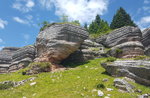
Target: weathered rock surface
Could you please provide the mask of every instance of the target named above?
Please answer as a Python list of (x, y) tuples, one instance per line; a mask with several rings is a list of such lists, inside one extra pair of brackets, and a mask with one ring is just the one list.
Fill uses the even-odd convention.
[[(126, 26), (115, 30), (110, 33), (109, 34), (97, 39), (96, 41), (103, 44), (105, 46), (112, 49), (109, 51), (109, 55), (112, 56), (114, 56), (120, 58), (132, 58), (137, 56), (144, 55), (144, 47), (142, 43), (141, 42), (142, 38), (142, 34), (140, 29), (138, 27)], [(118, 50), (120, 50), (119, 52), (118, 54)]]
[(1, 51), (0, 52), (0, 73), (2, 73), (13, 72), (26, 67), (30, 62), (32, 62), (35, 57), (35, 47), (31, 45), (30, 46), (26, 46), (22, 48), (11, 47), (7, 47), (5, 48)]
[(113, 47), (117, 45), (121, 44), (125, 42), (134, 41), (141, 41), (142, 35), (142, 34), (139, 28), (138, 27), (126, 26), (115, 30), (108, 34), (107, 38), (106, 39), (106, 46), (111, 47)]
[(150, 28), (145, 29), (142, 33), (143, 38), (142, 36), (142, 42), (145, 48), (145, 55), (150, 56)]
[(135, 87), (123, 79), (116, 78), (114, 81), (114, 86), (119, 89), (130, 93), (134, 92), (134, 90), (133, 90)]
[(39, 33), (36, 41), (37, 57), (35, 61), (40, 62), (49, 62), (57, 64), (61, 62), (62, 60), (66, 59), (69, 55), (77, 50), (80, 46), (83, 41), (88, 38), (88, 33), (84, 28), (77, 26), (69, 24), (54, 24)]
[(102, 57), (102, 56), (104, 53), (104, 49), (103, 45), (97, 43), (90, 40), (85, 40), (82, 44), (78, 50), (73, 53), (66, 59), (61, 63), (70, 63), (68, 62), (75, 63), (86, 62), (87, 61), (98, 57)]
[(12, 62), (9, 67), (9, 72), (15, 71), (26, 67), (28, 66), (30, 62), (32, 62), (35, 58), (35, 47), (32, 45), (28, 46), (26, 46), (22, 48), (18, 49), (20, 50), (15, 51), (15, 52), (12, 57)]
[(102, 64), (102, 65), (106, 70), (107, 72), (113, 76), (118, 77), (123, 76), (133, 79), (137, 82), (141, 84), (150, 86), (150, 61), (136, 60), (118, 60), (113, 62), (107, 63)]
[(4, 73), (8, 72), (9, 66), (10, 65), (12, 61), (12, 57), (16, 50), (17, 52), (17, 50), (21, 48), (11, 47), (7, 47), (3, 48), (0, 52), (0, 73)]
[(16, 81), (6, 81), (0, 82), (0, 90), (8, 89), (13, 87), (17, 87), (24, 84), (29, 81), (32, 81), (36, 79), (36, 77), (32, 77), (21, 81), (14, 82)]

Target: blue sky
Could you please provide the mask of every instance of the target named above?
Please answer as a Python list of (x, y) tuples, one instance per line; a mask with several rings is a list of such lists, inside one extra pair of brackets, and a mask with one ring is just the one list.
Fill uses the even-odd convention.
[(68, 16), (70, 21), (75, 20), (79, 20), (81, 24), (84, 24), (85, 22), (89, 23), (94, 19), (96, 14), (100, 14), (102, 19), (106, 20), (110, 23), (116, 11), (119, 7), (123, 7), (131, 16), (135, 23), (142, 29), (150, 27), (150, 0), (0, 0), (0, 49), (3, 47), (13, 46), (16, 47), (21, 47), (27, 45), (34, 44), (35, 40), (40, 28), (37, 24), (41, 23), (46, 20), (46, 21), (53, 22), (60, 22), (60, 17), (64, 14)]

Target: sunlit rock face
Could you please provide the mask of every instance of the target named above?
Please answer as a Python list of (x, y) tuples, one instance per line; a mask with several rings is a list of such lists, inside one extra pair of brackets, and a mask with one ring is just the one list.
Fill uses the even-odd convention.
[[(137, 56), (144, 55), (144, 47), (141, 41), (142, 39), (142, 35), (141, 31), (138, 27), (126, 26), (121, 28), (120, 28), (113, 31), (105, 37), (105, 46), (111, 48), (110, 54), (113, 56), (121, 58), (132, 58)], [(118, 52), (120, 53), (117, 53)]]
[(68, 57), (71, 53), (75, 52), (80, 46), (83, 41), (88, 38), (88, 32), (83, 28), (82, 27), (69, 24), (54, 24), (41, 31), (38, 35), (36, 41), (36, 48), (37, 58), (34, 60), (37, 62), (49, 62), (53, 63), (58, 64), (63, 60)]
[(12, 57), (16, 50), (17, 52), (17, 50), (21, 48), (11, 47), (6, 47), (4, 48), (0, 51), (0, 73), (4, 73), (8, 72), (9, 67), (12, 61)]
[(12, 62), (9, 67), (9, 72), (13, 72), (26, 67), (35, 59), (35, 47), (32, 45), (28, 45), (30, 46), (26, 46), (21, 48), (14, 52), (14, 53), (12, 57)]

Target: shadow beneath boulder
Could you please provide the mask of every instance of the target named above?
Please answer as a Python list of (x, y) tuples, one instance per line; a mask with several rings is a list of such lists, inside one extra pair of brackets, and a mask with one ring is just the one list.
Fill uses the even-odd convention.
[(60, 64), (63, 65), (65, 67), (74, 68), (78, 66), (79, 66), (89, 63), (89, 61), (81, 62), (66, 62), (64, 61)]
[(111, 74), (110, 74), (106, 71), (105, 71), (100, 74), (103, 74), (111, 76)]

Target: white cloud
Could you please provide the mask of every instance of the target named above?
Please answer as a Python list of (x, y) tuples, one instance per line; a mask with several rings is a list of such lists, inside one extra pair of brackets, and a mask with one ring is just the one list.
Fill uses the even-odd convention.
[(144, 4), (149, 4), (150, 2), (149, 0), (144, 0)]
[(3, 20), (0, 18), (0, 29), (4, 29), (5, 27), (8, 23), (7, 21)]
[(150, 27), (150, 16), (146, 16), (144, 17), (143, 17), (140, 19), (141, 20), (137, 22), (137, 23), (142, 30), (148, 27)]
[(13, 3), (12, 7), (20, 11), (25, 13), (31, 11), (32, 9), (35, 5), (34, 1), (32, 0), (16, 0), (15, 3)]
[(56, 15), (60, 16), (64, 14), (68, 16), (69, 18), (69, 20), (79, 20), (81, 23), (90, 22), (94, 19), (97, 14), (103, 15), (107, 9), (108, 5), (109, 1), (108, 3), (109, 0), (39, 0), (39, 1), (41, 5), (49, 10), (53, 7), (51, 6), (55, 6), (56, 10)]
[(19, 23), (24, 24), (28, 24), (30, 23), (26, 20), (22, 19), (18, 17), (13, 17), (13, 20)]

